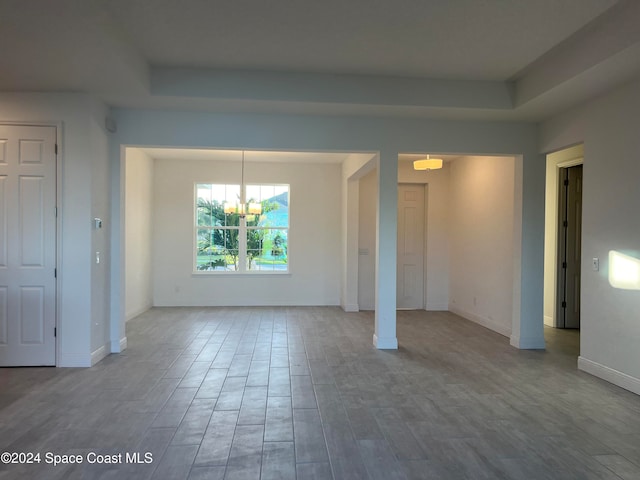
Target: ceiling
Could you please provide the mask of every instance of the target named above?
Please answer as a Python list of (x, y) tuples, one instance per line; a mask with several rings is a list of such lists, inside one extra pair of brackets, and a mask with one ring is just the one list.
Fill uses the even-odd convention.
[(231, 112), (260, 112), (519, 120), (539, 120), (640, 75), (640, 2), (633, 0), (325, 0), (321, 2), (297, 0), (180, 0), (0, 0), (0, 43), (5, 47), (0, 60), (0, 91), (86, 92), (96, 95), (114, 107), (163, 108)]
[(244, 162), (257, 163), (265, 162), (272, 163), (313, 163), (327, 163), (340, 164), (351, 155), (363, 155), (363, 158), (370, 157), (375, 154), (353, 154), (345, 152), (289, 151), (245, 150), (203, 149), (132, 147), (144, 152), (151, 158), (158, 160), (203, 161), (242, 162), (244, 152)]
[(503, 80), (514, 75), (568, 36), (615, 4), (615, 0), (535, 0), (486, 1), (470, 0), (440, 1), (390, 1), (350, 0), (298, 1), (288, 0), (252, 1), (179, 1), (114, 0), (108, 3), (109, 11), (135, 47), (152, 65), (362, 74), (483, 80)]
[[(248, 163), (322, 163), (341, 164), (349, 158), (357, 158), (360, 162), (365, 162), (376, 156), (376, 152), (342, 152), (320, 151), (292, 151), (258, 150), (216, 149), (149, 147), (127, 147), (143, 152), (151, 158), (156, 160), (179, 161), (205, 161), (228, 162), (240, 162), (244, 159)], [(398, 158), (399, 162), (412, 162), (426, 157), (427, 153), (399, 153)], [(445, 162), (450, 162), (463, 157), (459, 155), (452, 155), (432, 154), (433, 158), (441, 158)]]

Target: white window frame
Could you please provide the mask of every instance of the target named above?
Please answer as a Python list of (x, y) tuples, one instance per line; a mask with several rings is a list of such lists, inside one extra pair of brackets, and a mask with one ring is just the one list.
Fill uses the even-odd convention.
[[(226, 184), (196, 181), (194, 184), (194, 198), (193, 202), (194, 212), (193, 220), (194, 224), (192, 244), (193, 255), (192, 270), (193, 275), (281, 275), (290, 273), (289, 247), (290, 216), (287, 217), (287, 226), (276, 226), (272, 227), (256, 226), (247, 226), (247, 220), (243, 215), (239, 219), (239, 226), (208, 226), (198, 225), (198, 185), (210, 185), (240, 187), (241, 202), (245, 202), (247, 187), (264, 187), (262, 186), (286, 187), (288, 195), (288, 203), (290, 203), (290, 184), (282, 183), (253, 183), (244, 185), (244, 189), (238, 184)], [(198, 229), (238, 230), (238, 270), (198, 270)], [(285, 270), (249, 270), (247, 267), (247, 235), (250, 230), (285, 230), (287, 234), (287, 262)]]

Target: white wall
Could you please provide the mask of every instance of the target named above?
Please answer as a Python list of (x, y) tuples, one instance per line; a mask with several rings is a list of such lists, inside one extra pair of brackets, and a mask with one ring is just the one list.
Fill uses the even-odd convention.
[[(425, 290), (426, 310), (447, 310), (449, 290), (448, 237), (448, 196), (449, 168), (446, 163), (443, 169), (427, 172), (414, 171), (411, 162), (398, 162), (398, 183), (426, 184), (427, 205), (425, 226), (426, 230), (425, 240), (426, 244), (425, 270), (426, 276)], [(360, 180), (359, 223), (359, 290), (359, 305), (362, 310), (372, 310), (375, 306), (375, 269), (376, 235), (375, 221), (376, 211), (375, 201), (377, 193), (376, 172), (372, 171)]]
[(545, 201), (545, 248), (544, 271), (544, 324), (551, 327), (556, 327), (556, 308), (558, 231), (559, 186), (558, 182), (560, 166), (581, 164), (584, 153), (583, 145), (577, 145), (547, 155)]
[(512, 331), (514, 250), (514, 187), (515, 162), (513, 157), (481, 157), (469, 156), (451, 161), (449, 192), (449, 221), (450, 243), (449, 251), (450, 271), (450, 310), (506, 336), (510, 336)]
[(227, 305), (339, 305), (341, 278), (341, 187), (342, 173), (340, 164), (282, 163), (245, 163), (245, 183), (284, 183), (290, 185), (289, 274), (193, 274), (194, 210), (194, 183), (239, 183), (240, 163), (234, 162), (177, 161), (156, 159), (155, 164), (154, 199), (155, 211), (153, 231), (153, 278), (154, 306)]
[(359, 180), (358, 254), (358, 302), (360, 310), (375, 310), (375, 270), (376, 248), (376, 211), (377, 185), (377, 173), (374, 169)]
[[(104, 276), (109, 265), (108, 251), (104, 271), (100, 273), (93, 270), (93, 250), (92, 221), (95, 204), (92, 190), (94, 186), (92, 169), (107, 159), (104, 134), (98, 126), (104, 107), (87, 95), (75, 94), (30, 94), (0, 93), (0, 121), (9, 123), (13, 122), (57, 125), (61, 128), (58, 133), (61, 142), (59, 146), (59, 184), (62, 188), (59, 192), (59, 230), (58, 297), (58, 335), (57, 366), (89, 366), (91, 362), (92, 344), (92, 315), (96, 313), (98, 320), (102, 322), (103, 307), (94, 312), (92, 306), (95, 289), (101, 288), (100, 279), (107, 280)], [(110, 182), (109, 177), (105, 172), (100, 189)], [(95, 329), (95, 347), (99, 342), (99, 329)]]
[(91, 340), (92, 364), (96, 363), (110, 353), (109, 341), (110, 332), (110, 232), (111, 227), (109, 157), (108, 134), (104, 126), (108, 110), (101, 102), (91, 101), (91, 115), (89, 123), (90, 137), (91, 181), (91, 219), (99, 217), (102, 221), (102, 228), (95, 228), (95, 224), (89, 221), (92, 228), (91, 245), (92, 250), (91, 269)]
[(346, 312), (356, 312), (360, 310), (358, 299), (359, 294), (358, 289), (359, 282), (358, 277), (358, 268), (359, 257), (358, 253), (359, 207), (359, 192), (360, 178), (373, 169), (377, 163), (377, 154), (366, 154), (350, 154), (342, 163), (342, 267), (341, 306)]
[[(541, 125), (540, 151), (549, 152), (584, 141), (581, 303), (581, 346), (578, 367), (640, 394), (640, 322), (637, 315), (640, 310), (640, 292), (615, 289), (608, 284), (608, 254), (610, 250), (619, 250), (640, 258), (640, 224), (637, 220), (640, 203), (639, 179), (640, 175), (638, 121), (640, 109), (640, 82), (636, 81), (578, 108), (550, 120)], [(595, 257), (600, 259), (600, 271), (593, 271), (590, 260)]]
[(153, 303), (152, 280), (152, 245), (153, 196), (154, 160), (143, 151), (135, 148), (126, 149), (125, 180), (125, 273), (126, 295), (125, 313), (128, 320), (142, 313), (151, 307)]
[(427, 172), (414, 170), (412, 162), (400, 162), (398, 170), (398, 183), (420, 183), (427, 184), (426, 192), (426, 202), (427, 206), (425, 228), (426, 255), (425, 262), (426, 275), (425, 292), (425, 300), (426, 310), (444, 311), (448, 310), (449, 288), (449, 264), (448, 219), (449, 165), (444, 164), (442, 169)]
[[(397, 185), (397, 152), (435, 151), (442, 152), (473, 152), (486, 155), (522, 155), (522, 175), (525, 180), (519, 209), (522, 213), (521, 254), (517, 258), (521, 276), (517, 276), (518, 290), (522, 292), (513, 307), (520, 315), (515, 315), (511, 344), (520, 348), (539, 348), (544, 345), (542, 321), (544, 206), (544, 158), (537, 150), (537, 130), (535, 125), (519, 123), (359, 117), (262, 114), (233, 114), (152, 110), (115, 109), (112, 113), (119, 126), (112, 143), (112, 199), (115, 224), (121, 225), (121, 180), (123, 160), (121, 146), (155, 146), (209, 148), (249, 148), (253, 149), (370, 152), (380, 152), (380, 162), (386, 172), (384, 177), (391, 176)], [(113, 231), (112, 346), (119, 342), (126, 343), (123, 298), (123, 262), (120, 250), (124, 240), (120, 228)], [(381, 228), (386, 242), (390, 240), (389, 225), (394, 224), (386, 215)], [(385, 262), (385, 272), (378, 271), (377, 275), (395, 276), (394, 262)], [(386, 192), (384, 202), (396, 203)], [(395, 317), (385, 308), (385, 313), (392, 321)], [(380, 286), (388, 292), (387, 281)], [(395, 259), (395, 248), (388, 259)]]

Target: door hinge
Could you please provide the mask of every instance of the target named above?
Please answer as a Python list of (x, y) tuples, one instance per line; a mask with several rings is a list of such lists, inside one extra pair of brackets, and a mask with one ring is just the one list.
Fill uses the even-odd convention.
[(565, 220), (563, 222), (563, 227), (568, 227), (568, 222), (569, 221)]
[(57, 327), (54, 327), (54, 337), (57, 337)]
[(562, 304), (562, 308), (566, 308), (567, 306), (567, 305), (566, 301), (563, 301)]
[(58, 145), (56, 142), (55, 147), (55, 153), (57, 156), (58, 152)]
[(567, 262), (563, 262), (562, 264), (562, 268), (565, 269), (567, 268)]
[(564, 185), (567, 186), (569, 185), (569, 180), (567, 179), (564, 180)]
[(54, 278), (57, 278), (57, 268), (54, 268)]
[(54, 214), (57, 219), (58, 214), (58, 210), (57, 206), (55, 207), (54, 208)]

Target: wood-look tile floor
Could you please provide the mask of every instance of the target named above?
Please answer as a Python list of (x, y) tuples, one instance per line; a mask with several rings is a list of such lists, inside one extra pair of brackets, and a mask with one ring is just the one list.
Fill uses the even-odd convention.
[[(547, 329), (548, 351), (517, 351), (503, 337), (447, 312), (398, 312), (399, 351), (379, 351), (372, 348), (373, 313), (347, 314), (333, 307), (284, 308), (155, 308), (127, 323), (128, 349), (120, 355), (111, 355), (91, 369), (0, 369), (0, 451), (41, 453), (41, 464), (0, 466), (0, 479), (386, 479), (640, 479), (640, 397), (577, 370), (578, 332)], [(127, 453), (150, 454), (151, 463), (89, 464), (90, 454), (121, 455), (124, 462)], [(45, 454), (81, 455), (83, 464), (54, 466), (45, 463)]]

